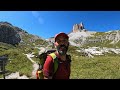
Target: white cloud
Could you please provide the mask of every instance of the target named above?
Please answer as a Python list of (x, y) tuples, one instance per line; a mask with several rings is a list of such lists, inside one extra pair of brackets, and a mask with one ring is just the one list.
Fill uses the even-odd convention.
[(44, 22), (43, 18), (40, 18), (39, 16), (38, 20), (40, 24), (44, 24)]
[(32, 11), (33, 16), (37, 18), (39, 17), (39, 15), (38, 11)]
[(44, 24), (44, 21), (42, 17), (41, 18), (38, 11), (32, 11), (32, 15), (36, 18), (37, 18), (37, 19), (40, 24)]

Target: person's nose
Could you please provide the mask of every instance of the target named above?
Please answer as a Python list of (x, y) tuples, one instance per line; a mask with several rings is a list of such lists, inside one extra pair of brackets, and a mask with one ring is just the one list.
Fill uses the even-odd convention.
[(60, 42), (62, 43), (60, 44), (64, 45), (65, 44), (64, 40)]

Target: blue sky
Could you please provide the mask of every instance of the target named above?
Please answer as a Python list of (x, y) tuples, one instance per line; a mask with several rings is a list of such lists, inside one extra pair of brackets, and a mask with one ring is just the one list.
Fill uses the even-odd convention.
[(90, 31), (94, 31), (103, 32), (111, 30), (120, 30), (120, 11), (0, 11), (0, 21), (6, 21), (12, 24), (13, 25), (18, 27), (22, 29), (27, 31), (28, 33), (32, 34), (37, 35), (45, 39), (48, 38), (52, 37), (56, 34), (60, 32), (64, 32), (67, 33), (71, 32), (74, 24), (78, 24), (82, 22), (83, 22), (84, 25), (86, 29)]

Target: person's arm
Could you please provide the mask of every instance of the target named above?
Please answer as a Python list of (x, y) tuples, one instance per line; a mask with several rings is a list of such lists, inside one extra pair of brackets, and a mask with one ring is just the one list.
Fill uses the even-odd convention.
[(53, 60), (51, 56), (47, 56), (47, 58), (44, 64), (43, 69), (44, 79), (52, 79), (53, 71)]

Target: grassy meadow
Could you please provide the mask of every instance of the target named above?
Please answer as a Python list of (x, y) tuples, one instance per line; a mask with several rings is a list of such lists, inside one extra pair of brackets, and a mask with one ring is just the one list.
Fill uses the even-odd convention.
[(71, 65), (71, 72), (70, 79), (120, 79), (120, 56), (115, 54), (107, 54), (100, 56), (94, 56), (94, 58), (91, 58), (83, 56), (82, 55), (80, 52), (74, 51), (79, 48), (75, 47), (72, 47), (70, 46), (68, 50), (68, 52), (71, 56), (72, 60)]
[(113, 56), (115, 55), (111, 56), (113, 55), (99, 56), (95, 56), (94, 58), (90, 58), (81, 56), (74, 56), (73, 54), (72, 58), (71, 69), (71, 74), (70, 78), (73, 79), (120, 79), (120, 57), (119, 55)]
[[(68, 52), (71, 56), (72, 60), (71, 65), (71, 74), (70, 79), (120, 79), (120, 56), (115, 54), (106, 54), (102, 56), (94, 56), (94, 58), (91, 58), (83, 56), (82, 55), (81, 53), (76, 51), (76, 50), (80, 48), (76, 47), (70, 46), (68, 50)], [(33, 65), (23, 53), (36, 52), (37, 55), (38, 50), (34, 49), (32, 49), (29, 47), (27, 47), (21, 46), (21, 49), (18, 45), (18, 47), (14, 47), (10, 45), (1, 44), (0, 47), (0, 55), (2, 55), (7, 54), (10, 60), (6, 66), (6, 70), (10, 71), (8, 72), (10, 73), (15, 72), (19, 72), (21, 76), (22, 75), (25, 75), (29, 77), (31, 77), (33, 68), (32, 64)], [(33, 60), (37, 62), (38, 60), (39, 59), (34, 57)], [(0, 75), (1, 78), (3, 76), (1, 75)]]

